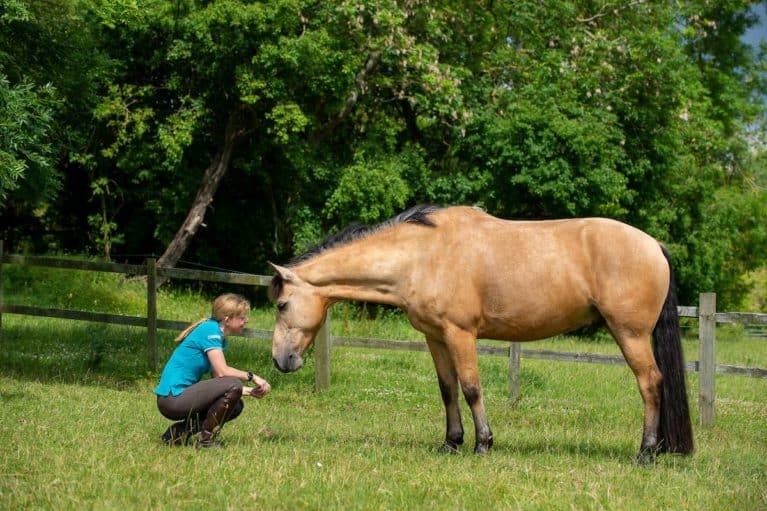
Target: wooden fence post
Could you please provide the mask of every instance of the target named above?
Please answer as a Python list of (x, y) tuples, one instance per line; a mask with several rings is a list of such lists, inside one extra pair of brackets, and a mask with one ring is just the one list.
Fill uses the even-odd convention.
[(509, 349), (509, 400), (513, 403), (517, 401), (520, 397), (521, 389), (520, 368), (521, 350), (521, 344), (517, 342), (512, 342)]
[(328, 310), (324, 322), (315, 338), (314, 345), (315, 369), (315, 391), (321, 391), (329, 388), (331, 379), (330, 360), (331, 337), (330, 332), (330, 311)]
[(699, 297), (699, 401), (700, 425), (704, 427), (713, 425), (715, 414), (715, 381), (716, 367), (715, 363), (716, 333), (716, 293), (701, 293)]
[(157, 369), (158, 360), (157, 337), (157, 276), (156, 259), (152, 258), (146, 259), (147, 275), (147, 327), (149, 360), (149, 364), (152, 371)]

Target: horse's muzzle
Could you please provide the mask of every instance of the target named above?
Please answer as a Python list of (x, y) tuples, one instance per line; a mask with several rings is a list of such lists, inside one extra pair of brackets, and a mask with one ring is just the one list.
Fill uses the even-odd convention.
[(273, 361), (274, 365), (280, 372), (287, 373), (296, 371), (303, 366), (303, 362), (302, 357), (292, 353), (285, 357), (273, 357)]

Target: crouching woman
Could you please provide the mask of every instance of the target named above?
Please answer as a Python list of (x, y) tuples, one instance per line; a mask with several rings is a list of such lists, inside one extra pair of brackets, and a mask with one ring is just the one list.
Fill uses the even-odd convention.
[[(268, 382), (250, 371), (245, 371), (228, 366), (224, 353), (227, 348), (226, 336), (241, 333), (248, 319), (251, 304), (244, 297), (227, 292), (213, 301), (211, 317), (196, 322), (187, 327), (175, 340), (178, 344), (163, 370), (159, 383), (154, 392), (157, 396), (157, 406), (162, 415), (176, 422), (169, 427), (162, 436), (162, 441), (168, 445), (186, 445), (199, 432), (195, 445), (199, 448), (220, 447), (222, 443), (216, 438), (223, 424), (236, 418), (243, 410), (242, 396), (263, 397), (272, 389)], [(211, 373), (211, 379), (202, 379), (207, 372)], [(243, 385), (243, 381), (253, 383), (253, 387)]]

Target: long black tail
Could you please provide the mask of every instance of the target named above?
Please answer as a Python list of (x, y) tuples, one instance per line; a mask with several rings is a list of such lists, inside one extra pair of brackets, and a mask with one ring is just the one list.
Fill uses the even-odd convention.
[(660, 316), (653, 332), (653, 351), (656, 362), (663, 377), (658, 438), (661, 452), (688, 454), (694, 450), (692, 428), (686, 386), (685, 366), (682, 348), (678, 313), (677, 308), (678, 304), (674, 274), (669, 254), (665, 247), (661, 247), (668, 262), (670, 273), (669, 290)]

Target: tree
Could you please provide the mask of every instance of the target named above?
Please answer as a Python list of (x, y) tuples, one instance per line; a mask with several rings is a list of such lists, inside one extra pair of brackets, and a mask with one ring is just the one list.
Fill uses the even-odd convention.
[(738, 36), (753, 22), (747, 0), (612, 3), (575, 0), (500, 2), (362, 0), (329, 2), (303, 0), (190, 2), (83, 2), (80, 19), (101, 58), (90, 60), (89, 80), (97, 85), (98, 105), (71, 86), (63, 97), (79, 98), (93, 119), (67, 117), (71, 140), (80, 141), (62, 168), (67, 184), (47, 221), (80, 226), (93, 217), (93, 245), (105, 251), (113, 237), (129, 253), (166, 252), (162, 262), (173, 265), (184, 253), (203, 261), (250, 271), (262, 271), (267, 259), (286, 259), (353, 220), (376, 223), (417, 202), (480, 204), (496, 215), (519, 218), (601, 215), (621, 219), (648, 231), (669, 246), (677, 266), (684, 301), (693, 300), (698, 290), (716, 290), (732, 302), (741, 292), (740, 275), (765, 262), (765, 192), (759, 176), (765, 147), (749, 142), (763, 138), (764, 56), (743, 47)]
[(81, 154), (87, 144), (88, 129), (69, 129), (73, 126), (89, 125), (89, 112), (102, 79), (108, 75), (109, 62), (97, 51), (88, 26), (77, 14), (77, 3), (73, 0), (0, 0), (0, 210), (3, 214), (0, 223), (0, 231), (10, 247), (22, 242), (39, 242), (42, 236), (33, 237), (33, 233), (50, 229), (55, 203), (63, 187), (67, 166)]
[(36, 87), (33, 83), (22, 83), (12, 86), (5, 75), (0, 75), (0, 209), (5, 208), (9, 193), (13, 192), (16, 200), (23, 198), (35, 204), (51, 199), (59, 186), (59, 177), (54, 160), (53, 148), (49, 141), (52, 135), (53, 115), (56, 99), (51, 86)]
[(192, 238), (203, 223), (206, 210), (211, 203), (222, 178), (227, 171), (232, 153), (238, 140), (247, 135), (250, 130), (249, 124), (241, 118), (247, 111), (244, 107), (241, 111), (233, 112), (228, 119), (221, 148), (214, 158), (212, 163), (206, 168), (196, 195), (186, 218), (158, 262), (159, 266), (174, 267), (188, 246)]
[[(745, 129), (764, 108), (755, 95), (765, 84), (756, 72), (759, 61), (738, 40), (747, 23), (729, 23), (730, 16), (741, 19), (750, 2), (702, 3), (717, 16), (702, 14), (694, 1), (680, 10), (666, 3), (632, 2), (619, 7), (594, 7), (592, 3), (562, 2), (539, 6), (526, 2), (509, 21), (506, 42), (497, 46), (487, 60), (486, 77), (491, 94), (480, 101), (461, 148), (461, 158), (477, 169), (486, 169), (491, 183), (481, 201), (492, 210), (512, 217), (535, 218), (600, 215), (622, 219), (650, 232), (669, 246), (679, 269), (683, 300), (693, 302), (699, 290), (718, 290), (730, 301), (745, 267), (733, 262), (755, 260), (743, 253), (764, 254), (764, 190), (751, 187), (749, 165), (752, 155), (744, 150)], [(722, 52), (695, 56), (700, 27), (728, 27), (722, 36), (730, 49), (711, 43)], [(716, 63), (737, 54), (733, 64)], [(545, 20), (540, 23), (525, 23), (530, 18)]]
[[(287, 201), (306, 207), (306, 199), (293, 200), (289, 196), (303, 196), (316, 180), (321, 182), (318, 205), (339, 195), (333, 188), (344, 168), (364, 153), (393, 162), (386, 154), (399, 149), (400, 137), (392, 137), (394, 124), (404, 125), (401, 111), (406, 107), (412, 125), (421, 109), (435, 122), (455, 114), (458, 91), (449, 67), (440, 65), (436, 49), (427, 44), (419, 44), (404, 24), (417, 13), (388, 4), (349, 2), (331, 5), (303, 2), (244, 3), (235, 1), (170, 9), (163, 4), (148, 3), (134, 13), (107, 13), (112, 21), (103, 24), (114, 44), (108, 50), (115, 59), (133, 62), (113, 85), (96, 115), (113, 130), (113, 141), (103, 152), (128, 179), (163, 184), (160, 173), (183, 174), (197, 170), (201, 161), (209, 162), (185, 219), (160, 261), (173, 266), (195, 234), (238, 147), (254, 162), (279, 159), (282, 168), (266, 175), (267, 182), (286, 186)], [(154, 199), (155, 207), (175, 213), (189, 198), (186, 180), (160, 185), (175, 202)], [(408, 191), (379, 212), (392, 215), (411, 195)], [(149, 49), (148, 55), (122, 54), (134, 48)], [(402, 105), (410, 94), (423, 104)], [(428, 6), (419, 6), (421, 19), (427, 19)], [(259, 173), (255, 166), (246, 164), (249, 173)], [(164, 239), (165, 224), (157, 234)], [(384, 129), (367, 123), (382, 122)], [(294, 176), (285, 181), (280, 175)]]

